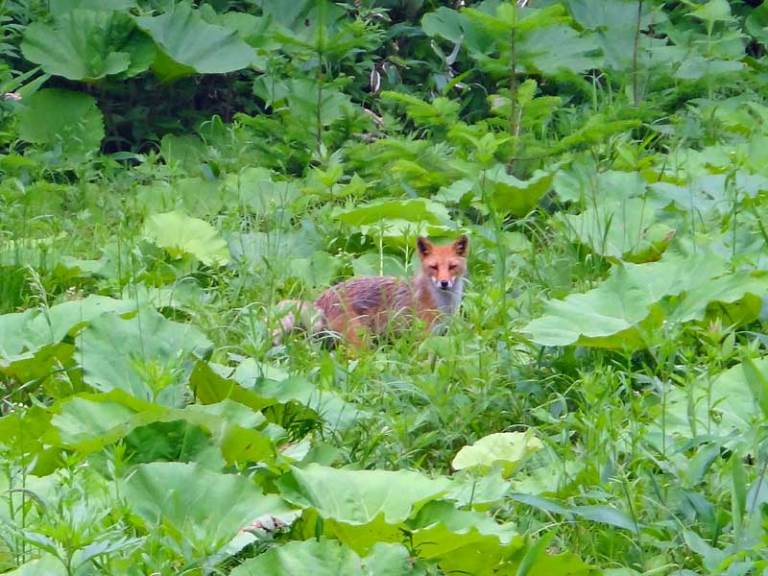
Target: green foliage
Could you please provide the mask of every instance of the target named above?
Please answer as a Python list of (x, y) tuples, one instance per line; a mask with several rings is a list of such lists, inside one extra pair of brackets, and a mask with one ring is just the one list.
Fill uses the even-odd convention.
[(288, 511), (277, 496), (264, 494), (245, 478), (212, 472), (196, 465), (173, 462), (157, 462), (138, 466), (125, 483), (123, 489), (128, 506), (145, 523), (154, 530), (161, 529), (189, 560), (197, 560), (211, 556), (232, 539), (242, 527), (249, 522), (266, 514), (274, 516)]
[(27, 28), (21, 48), (24, 55), (30, 61), (41, 65), (45, 72), (69, 79), (90, 82), (109, 76), (124, 78), (134, 76), (148, 69), (155, 57), (154, 47), (149, 39), (137, 30), (133, 21), (126, 13), (77, 9), (66, 12), (56, 19), (55, 24), (34, 23)]
[(407, 550), (403, 546), (379, 544), (372, 554), (362, 559), (350, 549), (332, 540), (306, 540), (292, 542), (271, 550), (257, 558), (248, 561), (231, 572), (235, 576), (249, 576), (267, 573), (282, 576), (304, 573), (307, 569), (320, 576), (389, 576), (419, 573), (410, 566)]
[(524, 433), (514, 432), (512, 433), (496, 433), (483, 437), (472, 445), (463, 447), (452, 461), (452, 467), (457, 470), (472, 468), (490, 469), (494, 464), (500, 463), (503, 465), (505, 476), (509, 476), (516, 466), (529, 455), (542, 448), (541, 442), (536, 438)]
[(85, 94), (58, 89), (44, 89), (31, 96), (20, 114), (19, 123), (19, 137), (28, 142), (45, 146), (47, 148), (60, 151), (64, 156), (78, 159), (98, 149), (104, 136), (103, 118), (94, 98)]
[(143, 233), (145, 238), (159, 247), (165, 249), (172, 258), (179, 258), (189, 254), (208, 266), (220, 266), (229, 263), (229, 253), (225, 241), (219, 237), (215, 229), (205, 221), (175, 211), (166, 213), (152, 214), (145, 224)]
[(133, 318), (125, 319), (113, 314), (100, 316), (92, 321), (79, 338), (76, 355), (84, 374), (84, 381), (94, 389), (102, 391), (121, 390), (139, 399), (156, 401), (161, 404), (178, 405), (193, 365), (189, 356), (193, 354), (204, 356), (211, 346), (211, 342), (193, 327), (168, 320), (153, 310), (141, 309)]
[(160, 52), (153, 64), (153, 69), (160, 79), (169, 81), (197, 73), (210, 74), (218, 74), (230, 72), (244, 68), (254, 63), (255, 55), (252, 48), (240, 39), (236, 32), (223, 27), (207, 23), (189, 3), (182, 2), (174, 5), (172, 10), (157, 16), (144, 16), (136, 18), (136, 24), (154, 40)]

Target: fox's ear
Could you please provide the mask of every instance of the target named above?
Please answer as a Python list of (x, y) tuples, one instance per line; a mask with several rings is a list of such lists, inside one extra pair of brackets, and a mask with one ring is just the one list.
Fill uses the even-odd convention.
[(429, 255), (432, 251), (433, 246), (431, 242), (425, 237), (419, 236), (416, 243), (419, 254), (422, 258)]
[(463, 257), (467, 255), (469, 247), (469, 240), (466, 235), (462, 235), (454, 241), (453, 246), (454, 251), (456, 255)]

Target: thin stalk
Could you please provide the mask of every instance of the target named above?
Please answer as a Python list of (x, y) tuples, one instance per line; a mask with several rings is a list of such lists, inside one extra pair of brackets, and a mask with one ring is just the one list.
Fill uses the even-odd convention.
[[(520, 125), (520, 119), (518, 115), (518, 108), (517, 95), (518, 91), (517, 72), (517, 59), (516, 38), (517, 34), (515, 22), (510, 33), (510, 76), (509, 80), (510, 104), (509, 131), (513, 139), (513, 153), (512, 158), (517, 155), (517, 148)], [(510, 159), (509, 165), (510, 169), (514, 161)], [(514, 13), (516, 21), (516, 8)]]
[(637, 14), (633, 43), (632, 77), (633, 89), (633, 101), (635, 106), (638, 106), (640, 102), (638, 70), (638, 59), (639, 41), (641, 26), (641, 21), (643, 5), (643, 0), (639, 0)]
[(323, 132), (322, 119), (323, 84), (324, 76), (323, 72), (324, 54), (324, 44), (325, 40), (324, 35), (324, 2), (318, 3), (318, 33), (316, 46), (318, 59), (316, 83), (317, 83), (316, 106), (315, 116), (316, 128), (316, 141), (318, 160), (321, 156), (322, 150), (322, 136)]

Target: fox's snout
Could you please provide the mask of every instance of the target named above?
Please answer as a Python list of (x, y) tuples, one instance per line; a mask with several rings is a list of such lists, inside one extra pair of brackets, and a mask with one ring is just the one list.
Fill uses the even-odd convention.
[(455, 278), (445, 279), (441, 279), (437, 277), (432, 277), (432, 281), (435, 286), (444, 290), (451, 289), (455, 283)]

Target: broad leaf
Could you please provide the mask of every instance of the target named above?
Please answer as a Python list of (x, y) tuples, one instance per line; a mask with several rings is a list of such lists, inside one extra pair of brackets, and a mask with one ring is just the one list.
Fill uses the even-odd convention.
[(137, 5), (135, 0), (49, 0), (49, 11), (56, 19), (74, 10), (80, 9), (110, 11), (117, 10), (129, 10)]
[(92, 96), (82, 93), (59, 89), (42, 89), (25, 101), (25, 107), (20, 114), (19, 127), (19, 136), (26, 141), (51, 147), (60, 146), (64, 153), (73, 157), (78, 157), (97, 150), (104, 136), (103, 116)]
[(359, 556), (353, 551), (340, 543), (332, 540), (307, 540), (289, 542), (282, 546), (276, 547), (261, 555), (244, 563), (231, 572), (231, 576), (259, 576), (265, 574), (276, 576), (294, 576), (311, 573), (318, 576), (364, 576)]
[(507, 476), (526, 458), (543, 447), (541, 441), (530, 433), (512, 432), (510, 433), (496, 433), (483, 437), (472, 445), (461, 448), (453, 460), (452, 465), (454, 469), (459, 470), (470, 468), (478, 468), (487, 470), (497, 463), (501, 463)]
[(138, 26), (152, 37), (161, 52), (153, 67), (158, 76), (165, 81), (169, 81), (196, 73), (209, 74), (219, 74), (236, 71), (250, 66), (257, 59), (254, 50), (240, 38), (235, 31), (205, 22), (196, 10), (186, 1), (173, 6), (169, 12), (155, 16), (143, 16), (135, 18)]
[(5, 573), (4, 576), (67, 576), (67, 571), (65, 565), (57, 558), (51, 555), (46, 555), (41, 558), (29, 561), (16, 569)]
[[(269, 437), (254, 428), (263, 424), (266, 420), (261, 414), (231, 400), (225, 400), (216, 404), (202, 405), (194, 404), (181, 409), (172, 408), (138, 400), (116, 389), (106, 394), (83, 394), (69, 398), (56, 407), (51, 421), (58, 434), (48, 439), (55, 445), (77, 450), (81, 453), (95, 452), (124, 438), (138, 428), (157, 423), (182, 422), (205, 430), (210, 434), (213, 444), (217, 446), (227, 464), (254, 462), (274, 462), (275, 450)], [(141, 456), (144, 451), (138, 446), (137, 450)]]
[(496, 209), (505, 214), (522, 217), (528, 214), (538, 203), (541, 198), (551, 187), (553, 176), (543, 171), (537, 171), (528, 181), (522, 181), (507, 173), (505, 167), (501, 165), (497, 166), (487, 171), (482, 180), (483, 184), (488, 187), (491, 202), (495, 205)]
[(362, 233), (375, 237), (380, 237), (389, 242), (401, 244), (420, 235), (444, 235), (449, 229), (450, 217), (445, 206), (432, 200), (417, 198), (419, 199), (376, 201), (359, 207), (336, 210), (333, 215), (346, 224), (359, 227)]
[(158, 462), (138, 466), (123, 484), (123, 493), (130, 508), (152, 529), (171, 527), (170, 534), (176, 541), (179, 551), (191, 546), (191, 557), (201, 559), (210, 556), (231, 540), (243, 528), (258, 517), (266, 514), (278, 515), (287, 511), (286, 505), (276, 496), (263, 494), (250, 480), (243, 476), (216, 473), (192, 464)]
[(759, 358), (739, 364), (717, 375), (714, 379), (700, 378), (689, 383), (687, 387), (672, 387), (665, 396), (664, 415), (655, 419), (649, 437), (657, 447), (664, 445), (663, 434), (667, 437), (667, 446), (686, 446), (691, 438), (704, 434), (726, 438), (730, 437), (736, 442), (751, 443), (751, 434), (759, 423), (764, 421), (763, 408), (767, 406), (764, 384), (768, 379), (768, 358)]
[(356, 108), (348, 96), (331, 85), (320, 86), (315, 80), (307, 79), (292, 79), (286, 83), (286, 94), (291, 113), (295, 114), (297, 118), (311, 123), (307, 125), (313, 133), (317, 131), (317, 121), (323, 126), (328, 126), (343, 117), (351, 115)]
[(81, 300), (74, 300), (54, 305), (47, 309), (39, 310), (30, 309), (24, 312), (0, 315), (0, 362), (4, 359), (20, 354), (24, 351), (33, 351), (47, 345), (58, 343), (68, 334), (72, 334), (91, 320), (107, 312), (123, 313), (135, 309), (135, 303), (124, 300), (119, 300), (93, 294)]
[(78, 9), (64, 14), (51, 25), (35, 22), (26, 29), (21, 47), (24, 55), (28, 60), (41, 65), (45, 72), (70, 79), (89, 82), (111, 76), (130, 77), (147, 70), (155, 57), (155, 50), (151, 39), (137, 29), (132, 19), (126, 13)]
[(148, 240), (167, 251), (172, 257), (177, 258), (187, 255), (193, 256), (203, 263), (209, 266), (221, 266), (229, 263), (229, 251), (226, 243), (212, 226), (203, 220), (190, 217), (180, 212), (173, 211), (150, 216), (145, 223), (143, 233)]
[[(246, 394), (255, 398), (271, 399), (270, 404), (279, 403), (286, 405), (286, 413), (282, 415), (287, 418), (312, 419), (322, 419), (333, 428), (345, 429), (366, 413), (360, 408), (343, 400), (336, 391), (321, 389), (304, 377), (300, 376), (291, 376), (268, 365), (261, 364), (252, 359), (246, 359), (240, 364), (232, 375), (233, 379), (240, 383), (246, 390)], [(232, 392), (242, 397), (242, 390)], [(295, 403), (300, 410), (290, 409)], [(248, 405), (252, 405), (246, 400), (239, 400)], [(229, 389), (223, 385), (223, 390)]]
[(445, 223), (449, 218), (447, 209), (441, 204), (424, 199), (409, 199), (407, 200), (392, 200), (375, 202), (361, 206), (347, 209), (337, 210), (334, 215), (341, 221), (349, 225), (358, 226), (377, 223), (388, 220), (399, 219), (415, 222), (425, 221), (435, 224)]
[(622, 201), (603, 201), (579, 214), (562, 216), (572, 237), (602, 256), (637, 262), (658, 260), (666, 249), (675, 234), (674, 229), (657, 221), (655, 206), (644, 198), (630, 198)]
[(524, 546), (524, 540), (512, 524), (500, 525), (483, 513), (456, 509), (452, 504), (442, 501), (434, 501), (425, 505), (412, 520), (407, 523), (412, 544), (419, 552), (420, 557), (437, 561), (444, 573), (461, 573), (481, 575), (498, 574), (505, 560)]
[(275, 547), (263, 554), (245, 562), (231, 572), (231, 576), (260, 576), (266, 574), (273, 576), (297, 576), (308, 574), (316, 576), (406, 576), (412, 573), (408, 553), (404, 546), (393, 544), (378, 544), (369, 556), (361, 558), (352, 550), (337, 541), (323, 539), (317, 540), (291, 541), (282, 546)]
[[(592, 35), (581, 35), (571, 27), (560, 25), (531, 31), (528, 35), (524, 36), (518, 47), (520, 59), (531, 72), (537, 71), (547, 75), (554, 75), (563, 71), (578, 73), (597, 67), (602, 61), (602, 57), (598, 55), (600, 47)], [(552, 46), (558, 46), (557, 55), (551, 50)]]
[(152, 401), (172, 406), (182, 403), (186, 384), (194, 364), (194, 357), (206, 356), (213, 344), (194, 327), (169, 320), (153, 310), (142, 309), (137, 315), (127, 320), (113, 314), (108, 314), (95, 319), (81, 334), (77, 341), (76, 357), (83, 370), (84, 381), (93, 388), (105, 392), (112, 390), (121, 390), (141, 400)]
[(596, 288), (583, 294), (572, 294), (563, 300), (552, 300), (547, 303), (545, 315), (527, 324), (524, 331), (530, 334), (535, 342), (546, 345), (566, 345), (576, 343), (601, 347), (642, 348), (648, 344), (649, 329), (661, 320), (660, 310), (656, 309), (656, 318), (651, 314), (652, 308), (664, 298), (690, 291), (690, 294), (678, 301), (679, 316), (675, 316), (674, 308), (670, 316), (680, 322), (699, 317), (704, 313), (708, 304), (721, 298), (733, 301), (757, 290), (755, 283), (762, 285), (761, 278), (748, 283), (742, 282), (740, 293), (737, 287), (732, 287), (736, 292), (714, 280), (720, 277), (727, 278), (725, 263), (715, 255), (700, 253), (686, 258), (673, 255), (666, 257), (659, 262), (641, 265), (627, 264), (615, 267), (606, 281)]
[(343, 470), (312, 464), (304, 468), (292, 468), (290, 473), (282, 478), (279, 483), (282, 495), (290, 502), (303, 508), (314, 508), (321, 517), (353, 525), (369, 524), (378, 518), (389, 524), (398, 524), (406, 520), (419, 505), (440, 495), (447, 489), (449, 482), (445, 479), (432, 479), (416, 472), (404, 471), (393, 472), (381, 470)]
[(443, 6), (432, 12), (425, 14), (421, 22), (423, 32), (430, 37), (439, 36), (455, 44), (464, 43), (470, 52), (482, 53), (488, 50), (493, 42), (493, 37), (483, 30), (475, 23), (458, 11)]

